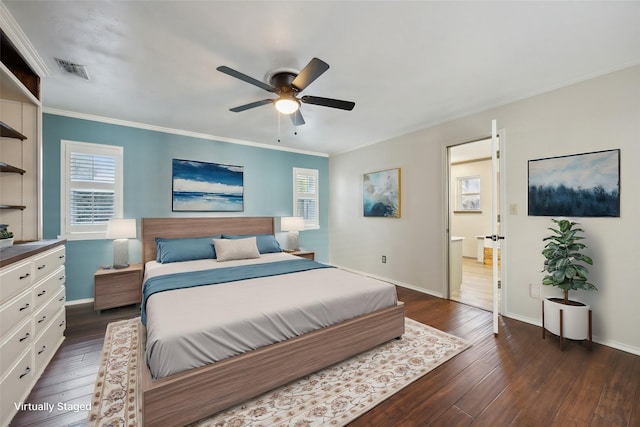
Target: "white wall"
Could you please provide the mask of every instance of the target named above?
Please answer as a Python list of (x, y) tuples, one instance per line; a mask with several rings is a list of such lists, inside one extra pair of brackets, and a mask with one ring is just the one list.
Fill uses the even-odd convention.
[[(447, 265), (444, 257), (446, 184), (445, 146), (489, 136), (491, 119), (497, 119), (499, 128), (505, 129), (506, 139), (504, 175), (506, 182), (504, 206), (516, 205), (518, 212), (504, 217), (507, 239), (505, 244), (504, 315), (537, 324), (541, 321), (541, 302), (529, 296), (529, 283), (540, 283), (543, 275), (542, 240), (551, 221), (545, 217), (528, 217), (527, 212), (527, 160), (538, 158), (617, 148), (621, 148), (621, 216), (617, 218), (578, 218), (586, 230), (587, 253), (595, 259), (590, 280), (600, 288), (599, 292), (573, 291), (572, 298), (593, 305), (594, 337), (598, 342), (640, 354), (640, 308), (640, 275), (634, 266), (637, 261), (637, 240), (640, 235), (640, 197), (634, 186), (640, 182), (640, 169), (636, 166), (640, 151), (640, 66), (635, 66), (524, 100), (409, 134), (330, 158), (330, 257), (334, 264), (365, 272), (436, 295), (442, 295)], [(402, 219), (374, 219), (362, 217), (362, 173), (396, 167), (402, 168)], [(543, 296), (560, 294), (555, 290), (544, 287)], [(387, 264), (380, 262), (381, 255), (387, 255)]]
[[(490, 159), (451, 165), (450, 171), (450, 178), (451, 198), (450, 205), (454, 211), (451, 215), (450, 231), (452, 236), (464, 237), (462, 252), (463, 256), (475, 258), (477, 255), (477, 235), (492, 235), (492, 163)], [(456, 207), (457, 191), (457, 177), (480, 176), (480, 213), (455, 211)]]

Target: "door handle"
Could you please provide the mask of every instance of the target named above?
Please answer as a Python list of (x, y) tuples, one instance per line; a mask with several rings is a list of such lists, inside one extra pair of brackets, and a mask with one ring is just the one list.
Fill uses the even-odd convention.
[(489, 235), (484, 237), (493, 241), (504, 240), (505, 238), (504, 236), (494, 235)]

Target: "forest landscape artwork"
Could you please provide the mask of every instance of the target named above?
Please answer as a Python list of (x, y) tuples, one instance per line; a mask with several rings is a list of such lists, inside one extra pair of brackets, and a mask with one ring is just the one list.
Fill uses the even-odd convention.
[(610, 150), (534, 160), (528, 162), (529, 175), (528, 190), (528, 211), (530, 216), (604, 217), (620, 217), (620, 149)]
[(365, 217), (381, 217), (400, 218), (400, 205), (401, 201), (400, 184), (400, 168), (363, 174), (363, 209)]
[(172, 166), (172, 188), (173, 211), (244, 211), (243, 194), (243, 178), (244, 166), (237, 166), (178, 159), (173, 159)]

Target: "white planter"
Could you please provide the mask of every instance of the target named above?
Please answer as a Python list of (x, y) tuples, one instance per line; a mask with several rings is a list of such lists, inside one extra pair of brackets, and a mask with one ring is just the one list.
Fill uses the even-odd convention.
[(0, 239), (0, 249), (5, 247), (9, 247), (13, 245), (14, 241), (14, 240), (13, 236), (12, 238), (4, 239)]
[[(589, 316), (590, 306), (579, 303), (583, 305), (567, 305), (553, 301), (549, 298), (545, 298), (543, 304), (544, 329), (556, 335), (575, 340), (583, 340), (590, 339)], [(563, 327), (562, 334), (560, 334), (560, 309), (563, 313), (562, 318)], [(563, 299), (556, 298), (561, 301)]]

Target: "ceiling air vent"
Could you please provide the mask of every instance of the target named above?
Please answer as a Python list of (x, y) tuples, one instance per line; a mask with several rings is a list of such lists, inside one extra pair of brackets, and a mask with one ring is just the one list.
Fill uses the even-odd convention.
[(75, 75), (89, 81), (89, 77), (88, 75), (86, 66), (78, 64), (65, 60), (60, 59), (58, 58), (54, 58), (57, 64), (61, 70), (67, 73)]

